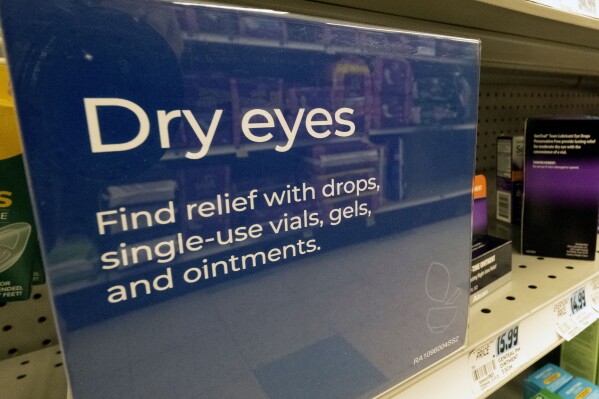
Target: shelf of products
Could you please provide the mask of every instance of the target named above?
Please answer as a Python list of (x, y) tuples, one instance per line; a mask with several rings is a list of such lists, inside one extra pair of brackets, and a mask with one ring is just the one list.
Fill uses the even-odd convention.
[[(571, 15), (559, 12), (558, 17), (544, 13), (534, 15), (525, 12), (519, 7), (518, 11), (475, 0), (411, 2), (387, 0), (374, 2), (365, 2), (358, 0), (328, 0), (323, 2), (307, 1), (296, 1), (292, 3), (280, 4), (270, 0), (237, 0), (241, 4), (288, 10), (287, 11), (330, 17), (340, 17), (357, 23), (374, 23), (378, 25), (411, 30), (418, 30), (463, 37), (478, 38), (483, 41), (482, 66), (538, 71), (599, 76), (599, 48), (593, 38), (599, 25), (596, 21), (587, 17)], [(508, 3), (525, 3), (524, 1)]]
[[(588, 112), (597, 106), (597, 91), (585, 84), (591, 76), (599, 75), (599, 50), (589, 38), (596, 33), (596, 25), (576, 17), (566, 17), (556, 22), (549, 16), (538, 17), (502, 9), (482, 2), (470, 1), (402, 4), (391, 1), (365, 3), (351, 0), (330, 1), (326, 4), (309, 1), (302, 1), (281, 5), (272, 1), (250, 0), (242, 3), (276, 6), (299, 12), (378, 24), (398, 28), (483, 38), (483, 66), (478, 131), (478, 170), (494, 173), (495, 137), (521, 131), (525, 117), (533, 113), (573, 113)], [(558, 320), (556, 305), (570, 299), (583, 286), (587, 295), (592, 295), (596, 288), (589, 284), (599, 278), (599, 262), (579, 262), (514, 255), (513, 281), (471, 307), (466, 347), (455, 354), (398, 387), (380, 396), (381, 399), (403, 399), (434, 396), (470, 398), (484, 398), (563, 341), (555, 330)], [(0, 362), (0, 376), (10, 375), (9, 383), (0, 387), (0, 396), (7, 398), (63, 398), (68, 394), (58, 347), (39, 349), (25, 345), (18, 353), (9, 354), (8, 359)], [(472, 372), (471, 353), (489, 342), (494, 346), (499, 336), (518, 326), (519, 351), (513, 367), (498, 380), (483, 389), (477, 388)], [(350, 49), (341, 47), (312, 46), (273, 40), (262, 43), (263, 47), (293, 49), (321, 54), (353, 53)], [(245, 157), (249, 153), (272, 149), (276, 142), (247, 148), (223, 145), (212, 155)], [(207, 37), (189, 36), (188, 41), (207, 41), (211, 43), (238, 46), (245, 44), (228, 37), (215, 35)], [(407, 135), (417, 133), (426, 128), (409, 126), (399, 131), (371, 130), (370, 136)], [(32, 300), (22, 304), (24, 310), (8, 314), (6, 310), (14, 305), (0, 308), (0, 317), (8, 315), (6, 325), (29, 311)], [(185, 150), (176, 148), (165, 155), (175, 162), (183, 157)], [(483, 364), (478, 376), (481, 380), (489, 375), (490, 369)], [(470, 9), (472, 15), (455, 15), (459, 10)], [(513, 70), (527, 70), (531, 75), (512, 74)], [(399, 208), (409, 206), (410, 201), (394, 204)], [(547, 71), (560, 73), (549, 78), (542, 73)], [(487, 67), (500, 68), (499, 81), (494, 78), (498, 71)], [(35, 363), (37, 368), (20, 372)], [(462, 127), (457, 123), (454, 130), (459, 131)], [(515, 21), (508, 25), (503, 20)]]

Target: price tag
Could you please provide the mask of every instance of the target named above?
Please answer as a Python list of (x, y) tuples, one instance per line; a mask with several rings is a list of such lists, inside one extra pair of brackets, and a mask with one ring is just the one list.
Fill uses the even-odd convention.
[(597, 314), (591, 307), (586, 307), (580, 311), (574, 316), (574, 320), (576, 321), (578, 325), (582, 327), (583, 330), (594, 322), (597, 318)]
[(574, 319), (567, 319), (557, 324), (556, 329), (558, 334), (563, 338), (568, 341), (574, 338), (581, 330), (578, 325)]
[(469, 358), (469, 362), (473, 384), (473, 389), (476, 394), (479, 394), (490, 389), (505, 379), (519, 367), (524, 362), (520, 357), (521, 350), (519, 336), (519, 326), (514, 326), (500, 334), (494, 339), (480, 346), (470, 353)]
[(599, 312), (599, 277), (595, 277), (592, 281), (587, 284), (587, 286), (588, 298), (591, 305), (594, 310)]
[[(587, 300), (587, 286), (577, 290), (566, 298), (561, 300), (554, 305), (554, 311), (557, 316), (556, 331), (561, 337), (569, 341), (597, 319), (597, 312), (590, 306)], [(588, 292), (594, 292), (590, 290)]]
[(570, 297), (570, 306), (572, 315), (576, 315), (580, 311), (584, 309), (587, 305), (586, 298), (586, 288), (582, 288), (574, 292)]

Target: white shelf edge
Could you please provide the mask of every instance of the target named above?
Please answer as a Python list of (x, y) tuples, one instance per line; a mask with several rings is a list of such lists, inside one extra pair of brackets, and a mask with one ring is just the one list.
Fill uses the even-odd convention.
[(567, 24), (577, 25), (585, 28), (598, 29), (599, 27), (597, 19), (586, 15), (569, 12), (536, 2), (533, 0), (521, 0), (517, 1), (511, 0), (475, 0), (477, 1), (498, 7), (504, 8), (531, 15), (553, 20)]

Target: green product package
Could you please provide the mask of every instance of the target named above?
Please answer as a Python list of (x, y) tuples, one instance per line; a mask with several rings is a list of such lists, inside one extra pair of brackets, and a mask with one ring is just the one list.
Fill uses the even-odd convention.
[(32, 282), (42, 283), (44, 279), (41, 258), (29, 195), (25, 177), (22, 157), (21, 155), (0, 161), (0, 302), (16, 301), (28, 299), (30, 295)]
[(531, 397), (525, 399), (562, 399), (562, 397), (558, 394), (550, 391), (546, 389), (542, 389), (542, 390), (538, 392)]
[(18, 125), (8, 77), (8, 71), (5, 64), (0, 63), (0, 302), (24, 300), (30, 297), (32, 284), (45, 284), (45, 278), (29, 192), (27, 183), (18, 131)]
[(599, 321), (596, 321), (571, 340), (562, 344), (560, 355), (560, 366), (572, 374), (586, 379), (597, 384), (597, 375), (599, 371)]

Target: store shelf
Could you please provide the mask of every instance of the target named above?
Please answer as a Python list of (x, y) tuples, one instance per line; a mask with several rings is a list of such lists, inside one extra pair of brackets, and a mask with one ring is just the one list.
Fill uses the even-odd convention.
[[(210, 152), (208, 156), (212, 156), (235, 155), (241, 158), (249, 156), (250, 153), (263, 151), (274, 150), (278, 145), (282, 146), (286, 144), (286, 142), (280, 141), (271, 141), (263, 143), (255, 143), (243, 144), (238, 147), (231, 145), (215, 146)], [(195, 151), (198, 149), (188, 148), (167, 149), (162, 158), (163, 161), (169, 161), (185, 159), (186, 155), (189, 151)], [(363, 142), (368, 143), (368, 136), (362, 134), (354, 137), (346, 138), (336, 138), (336, 137), (324, 139), (322, 143), (331, 144), (345, 142)], [(294, 148), (307, 147), (314, 144), (309, 141), (300, 141), (294, 144)]]
[(476, 128), (475, 124), (462, 123), (464, 124), (454, 124), (432, 125), (426, 125), (408, 126), (400, 128), (378, 129), (371, 129), (369, 133), (370, 136), (395, 135), (402, 135), (421, 134), (433, 131), (446, 132), (451, 132), (468, 131)]
[[(511, 0), (478, 0), (480, 2), (528, 14), (532, 16), (536, 16), (569, 24), (595, 29), (599, 29), (599, 21), (591, 16), (598, 14), (592, 9), (595, 8), (595, 1), (585, 2), (571, 2), (570, 7), (560, 5), (568, 2), (552, 2), (559, 7), (555, 8), (541, 3), (546, 3), (551, 4), (551, 1), (544, 0), (521, 0), (517, 1)], [(569, 8), (566, 12), (565, 8)]]
[[(353, 46), (317, 43), (286, 41), (282, 36), (279, 40), (273, 39), (269, 40), (267, 39), (240, 37), (232, 37), (224, 35), (204, 33), (198, 33), (194, 34), (187, 34), (183, 37), (186, 41), (204, 43), (211, 43), (223, 45), (234, 45), (297, 50), (307, 52), (325, 53), (331, 55), (340, 55), (363, 54), (382, 56), (393, 58), (400, 57), (405, 60), (426, 61), (436, 63), (456, 65), (464, 64), (465, 65), (469, 64), (468, 57), (434, 57), (435, 48), (423, 49), (421, 53), (410, 54), (406, 51), (403, 52), (391, 47), (381, 47), (373, 49), (366, 37), (363, 37), (364, 43), (354, 43)], [(376, 34), (378, 30), (369, 24), (363, 32)], [(328, 23), (332, 27), (345, 27), (349, 25)], [(387, 32), (393, 30), (387, 29), (380, 29), (380, 31)]]
[(0, 376), (2, 376), (2, 384), (0, 384), (0, 396), (4, 399), (64, 399), (69, 397), (61, 350), (57, 345), (36, 351), (0, 362)]
[[(597, 96), (585, 91), (586, 76), (599, 76), (599, 43), (595, 39), (599, 22), (588, 18), (569, 15), (524, 1), (461, 0), (454, 2), (435, 0), (427, 2), (400, 2), (389, 0), (370, 2), (355, 0), (294, 1), (282, 4), (273, 0), (236, 0), (241, 4), (264, 5), (318, 16), (339, 18), (400, 29), (423, 31), (482, 39), (482, 61), (484, 68), (480, 79), (488, 84), (481, 89), (479, 128), (478, 167), (491, 174), (494, 170), (494, 141), (498, 135), (520, 131), (524, 118), (533, 112), (585, 112), (596, 107)], [(555, 305), (599, 277), (599, 262), (582, 262), (514, 255), (513, 281), (472, 306), (466, 347), (418, 376), (380, 396), (380, 399), (406, 399), (418, 397), (481, 398), (489, 395), (563, 341), (556, 332), (557, 317)], [(67, 397), (67, 384), (58, 347), (30, 348), (29, 342), (40, 344), (38, 317), (34, 316), (26, 330), (36, 333), (34, 338), (22, 336), (6, 348), (19, 347), (18, 354), (0, 362), (0, 397), (8, 399), (50, 399)], [(515, 325), (519, 325), (521, 353), (519, 365), (507, 373), (501, 381), (481, 393), (475, 392), (469, 359), (472, 351)], [(261, 43), (264, 47), (277, 47), (325, 53), (348, 53), (351, 49), (299, 43), (284, 43), (274, 40)], [(272, 150), (277, 142), (237, 149), (232, 146), (216, 147), (211, 155), (234, 155), (242, 157), (254, 151)], [(22, 320), (35, 312), (40, 301), (32, 300), (21, 304), (10, 304), (0, 311), (0, 316), (5, 316), (8, 309)], [(186, 40), (241, 45), (247, 44), (226, 36), (189, 36)], [(400, 131), (375, 130), (371, 135), (408, 134), (421, 133), (421, 128), (408, 127)], [(179, 160), (184, 158), (186, 149), (167, 151), (163, 159)], [(491, 81), (488, 66), (509, 72), (498, 81)], [(560, 73), (558, 82), (535, 75), (538, 71)], [(416, 205), (406, 201), (394, 208), (379, 211), (393, 210)], [(513, 70), (528, 70), (532, 75), (511, 74)], [(437, 200), (433, 198), (422, 198), (424, 202)]]
[(31, 352), (46, 348), (50, 345), (56, 345), (58, 341), (53, 310), (51, 304), (48, 285), (33, 285), (31, 297), (28, 301), (23, 301), (0, 303), (0, 362), (6, 359), (10, 359)]
[(562, 13), (557, 17), (545, 14), (535, 15), (519, 10), (505, 8), (475, 0), (458, 0), (451, 2), (440, 0), (431, 0), (426, 2), (385, 0), (365, 2), (361, 0), (338, 0), (279, 2), (272, 0), (233, 0), (239, 4), (254, 7), (258, 6), (323, 17), (338, 18), (354, 22), (371, 24), (398, 29), (422, 31), (439, 34), (480, 39), (482, 43), (482, 65), (486, 67), (595, 76), (599, 76), (599, 44), (595, 39), (599, 25), (594, 19)]
[[(421, 397), (482, 398), (487, 396), (563, 342), (556, 329), (558, 318), (555, 305), (564, 300), (569, 301), (570, 295), (584, 286), (589, 300), (594, 289), (590, 283), (594, 280), (599, 281), (599, 261), (591, 262), (549, 258), (540, 258), (515, 254), (513, 258), (513, 277), (512, 281), (472, 306), (470, 310), (467, 346), (458, 352), (412, 380), (381, 396), (380, 399), (405, 399)], [(498, 336), (514, 326), (519, 326), (519, 348), (517, 365), (495, 383), (487, 387), (481, 392), (474, 383), (470, 356), (473, 351), (489, 341), (495, 342)]]
[[(555, 331), (558, 319), (555, 309), (558, 302), (569, 299), (572, 293), (585, 286), (589, 304), (593, 293), (597, 293), (598, 289), (592, 287), (592, 282), (599, 283), (599, 261), (591, 262), (526, 256), (515, 254), (513, 258), (514, 267), (512, 281), (472, 306), (470, 312), (467, 346), (448, 358), (416, 377), (380, 396), (379, 399), (407, 399), (417, 397), (442, 397), (481, 398), (486, 397), (564, 341)], [(59, 347), (53, 346), (0, 362), (0, 373), (7, 382), (0, 387), (0, 397), (10, 399), (61, 399), (66, 397), (66, 382)], [(516, 325), (519, 327), (520, 347), (518, 364), (484, 392), (476, 392), (471, 370), (470, 355), (472, 351), (489, 341), (494, 341), (503, 332)]]

